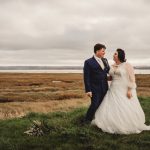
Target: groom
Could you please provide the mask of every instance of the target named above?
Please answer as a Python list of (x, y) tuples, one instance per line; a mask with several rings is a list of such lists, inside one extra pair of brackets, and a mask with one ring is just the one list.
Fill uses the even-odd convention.
[(84, 73), (84, 77), (85, 91), (87, 95), (91, 98), (91, 104), (88, 110), (86, 115), (85, 120), (86, 123), (90, 123), (93, 119), (94, 116), (97, 109), (101, 103), (108, 89), (107, 74), (108, 73), (110, 68), (108, 62), (106, 58), (104, 58), (105, 53), (105, 49), (106, 49), (105, 45), (97, 43), (94, 47), (94, 56), (91, 58), (87, 59), (84, 63), (84, 69), (83, 67)]

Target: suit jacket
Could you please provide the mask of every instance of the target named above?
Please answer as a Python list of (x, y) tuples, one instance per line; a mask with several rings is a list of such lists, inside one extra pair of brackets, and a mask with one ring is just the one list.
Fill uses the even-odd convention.
[(87, 92), (98, 93), (96, 92), (106, 93), (108, 89), (107, 74), (108, 73), (110, 68), (108, 62), (106, 58), (102, 58), (102, 60), (104, 64), (105, 68), (104, 67), (104, 71), (94, 57), (93, 55), (93, 57), (86, 60), (85, 59), (83, 71), (84, 73), (84, 80), (85, 88), (85, 92)]

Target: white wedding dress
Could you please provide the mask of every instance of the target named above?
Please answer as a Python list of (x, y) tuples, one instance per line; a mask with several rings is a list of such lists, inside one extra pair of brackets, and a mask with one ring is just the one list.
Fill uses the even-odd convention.
[[(115, 134), (126, 134), (139, 133), (143, 131), (144, 130), (150, 130), (150, 126), (146, 126), (145, 123), (145, 115), (137, 97), (136, 90), (135, 77), (133, 67), (128, 63), (124, 62), (117, 66), (118, 65), (113, 65), (110, 70), (109, 73), (112, 77), (112, 81), (109, 88), (107, 93), (104, 98), (101, 104), (97, 110), (95, 114), (95, 118), (96, 119), (92, 120), (92, 124), (97, 126), (102, 129), (102, 131)], [(127, 96), (127, 89), (131, 87), (132, 93), (132, 97), (129, 99)]]

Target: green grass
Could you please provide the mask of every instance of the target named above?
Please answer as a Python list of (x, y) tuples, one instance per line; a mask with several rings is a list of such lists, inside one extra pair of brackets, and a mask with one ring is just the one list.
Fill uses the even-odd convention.
[[(139, 134), (125, 135), (118, 135), (105, 133), (96, 127), (88, 125), (81, 124), (81, 120), (82, 120), (88, 108), (79, 108), (81, 109), (76, 109), (70, 112), (58, 112), (46, 114), (31, 113), (24, 117), (19, 119), (0, 120), (0, 150), (31, 150), (29, 149), (36, 150), (93, 150), (99, 150), (97, 149), (107, 150), (111, 149), (112, 150), (149, 150), (150, 146), (150, 131), (145, 131)], [(30, 120), (46, 120), (49, 126), (52, 130), (47, 134), (41, 137), (35, 137), (24, 134), (24, 130), (25, 132), (31, 124)], [(150, 124), (150, 98), (141, 98), (141, 104), (144, 110), (146, 116), (146, 120), (147, 124)]]

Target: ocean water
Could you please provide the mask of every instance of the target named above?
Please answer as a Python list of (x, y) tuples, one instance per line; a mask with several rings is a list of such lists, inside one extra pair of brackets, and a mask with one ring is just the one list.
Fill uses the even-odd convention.
[[(50, 70), (45, 69), (47, 70), (0, 70), (0, 73), (83, 73), (83, 70), (79, 69), (55, 69), (53, 70), (54, 69)], [(135, 74), (150, 74), (150, 69), (135, 69)]]
[[(83, 73), (83, 66), (0, 66), (0, 72), (15, 73)], [(133, 67), (135, 68), (135, 73), (138, 74), (150, 74), (150, 66), (137, 66)]]

